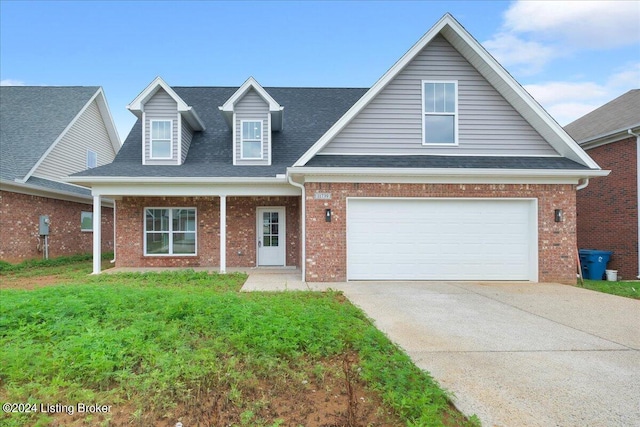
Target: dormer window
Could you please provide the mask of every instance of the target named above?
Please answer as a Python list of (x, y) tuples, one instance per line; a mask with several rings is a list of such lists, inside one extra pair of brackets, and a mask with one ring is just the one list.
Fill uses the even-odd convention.
[(151, 159), (172, 159), (172, 120), (151, 120)]
[(262, 121), (254, 120), (243, 120), (241, 123), (241, 159), (263, 159), (262, 133)]

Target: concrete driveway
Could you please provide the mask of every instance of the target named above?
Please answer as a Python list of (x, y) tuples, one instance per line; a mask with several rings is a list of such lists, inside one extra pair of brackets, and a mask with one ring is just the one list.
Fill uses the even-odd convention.
[(419, 282), (350, 282), (328, 284), (332, 288), (342, 290), (353, 303), (361, 307), (390, 338), (404, 348), (419, 367), (428, 371), (447, 389), (455, 393), (455, 404), (465, 414), (477, 414), (485, 426), (640, 426), (640, 301), (622, 298), (564, 285), (519, 283)]

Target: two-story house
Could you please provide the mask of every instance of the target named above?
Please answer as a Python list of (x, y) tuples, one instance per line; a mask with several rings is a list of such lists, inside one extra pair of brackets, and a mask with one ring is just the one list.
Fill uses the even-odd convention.
[(576, 192), (590, 177), (607, 175), (456, 20), (447, 13), (369, 89), (263, 87), (252, 77), (239, 87), (172, 87), (158, 77), (127, 106), (139, 119), (113, 163), (77, 174), (68, 181), (91, 187), (96, 210), (104, 196), (117, 199), (116, 265), (134, 267), (232, 267), (297, 266), (306, 281), (377, 280), (519, 280), (576, 283)]
[(111, 163), (120, 147), (120, 141), (102, 87), (2, 86), (0, 90), (0, 260), (16, 262), (31, 258), (88, 253), (92, 251), (94, 237), (99, 238), (103, 250), (113, 250), (113, 201), (107, 198), (101, 200), (102, 210), (98, 217), (103, 225), (101, 235), (93, 236), (93, 199), (89, 189), (62, 181), (70, 174)]

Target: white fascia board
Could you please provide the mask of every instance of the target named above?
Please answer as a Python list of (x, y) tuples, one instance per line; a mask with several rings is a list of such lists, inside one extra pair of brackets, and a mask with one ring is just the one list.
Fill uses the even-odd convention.
[(64, 179), (64, 183), (73, 183), (87, 187), (92, 187), (105, 184), (114, 185), (125, 185), (128, 183), (135, 184), (158, 185), (160, 184), (165, 185), (175, 184), (182, 185), (209, 185), (213, 184), (248, 185), (281, 184), (287, 183), (286, 176), (278, 177), (121, 177), (99, 176), (71, 176)]
[(98, 96), (96, 99), (99, 110), (110, 140), (114, 150), (114, 154), (117, 154), (122, 145), (122, 142), (120, 138), (111, 113), (102, 87), (100, 87)]
[(268, 103), (270, 112), (281, 112), (283, 108), (275, 100), (253, 77), (249, 77), (240, 87), (219, 109), (224, 112), (233, 111), (236, 103), (252, 88)]
[(633, 137), (633, 135), (629, 134), (629, 130), (636, 133), (640, 132), (640, 123), (636, 123), (636, 124), (602, 134), (579, 141), (577, 142), (585, 151), (593, 148)]
[(593, 169), (599, 169), (599, 167), (562, 128), (531, 96), (448, 12), (364, 94), (319, 140), (294, 163), (294, 167), (303, 166), (325, 146), (365, 107), (383, 90), (385, 86), (403, 70), (436, 35), (441, 33), (492, 85), (554, 148), (561, 155)]
[(568, 183), (577, 184), (579, 179), (608, 175), (611, 171), (603, 170), (509, 169), (452, 168), (448, 169), (424, 168), (408, 168), (404, 169), (390, 168), (314, 168), (297, 167), (286, 169), (289, 176), (302, 178), (306, 182), (382, 182), (386, 183), (407, 182), (425, 183), (430, 182), (444, 183), (448, 182), (459, 183)]
[(301, 190), (285, 181), (279, 179), (278, 182), (264, 182), (247, 184), (229, 183), (176, 182), (157, 184), (143, 183), (139, 182), (126, 184), (120, 183), (104, 183), (92, 185), (92, 195), (119, 197), (127, 196), (172, 197), (224, 196), (301, 196)]
[[(75, 193), (66, 191), (49, 189), (29, 184), (4, 180), (0, 180), (0, 190), (35, 196), (86, 204), (92, 204), (94, 199), (90, 196), (85, 196)], [(103, 199), (101, 204), (105, 207), (113, 207), (113, 200), (109, 199)]]
[(295, 162), (294, 167), (303, 166), (326, 145), (363, 109), (401, 72), (404, 67), (412, 61), (419, 53), (442, 29), (446, 25), (451, 22), (455, 21), (451, 15), (447, 13), (416, 43), (353, 105), (318, 141)]
[(272, 130), (277, 131), (281, 130), (283, 126), (283, 113), (284, 107), (279, 104), (253, 77), (249, 77), (240, 87), (223, 105), (218, 107), (224, 116), (227, 122), (231, 126), (233, 126), (233, 122), (231, 118), (235, 108), (235, 104), (251, 89), (254, 89), (258, 94), (269, 106), (269, 111), (272, 122)]
[(100, 93), (101, 93), (99, 88), (85, 105), (84, 105), (76, 115), (68, 124), (60, 134), (53, 142), (45, 152), (29, 171), (23, 178), (16, 180), (20, 183), (25, 183), (33, 174), (38, 168), (44, 160), (53, 150), (62, 139), (78, 120)]
[(529, 123), (559, 154), (587, 167), (594, 169), (599, 169), (599, 167), (548, 113), (504, 68), (459, 22), (452, 18), (442, 30), (443, 35), (478, 71)]
[(161, 88), (166, 91), (169, 95), (177, 104), (177, 111), (185, 115), (185, 118), (195, 130), (200, 131), (205, 129), (204, 124), (193, 108), (186, 103), (159, 75), (126, 107), (138, 117), (140, 117), (146, 102)]

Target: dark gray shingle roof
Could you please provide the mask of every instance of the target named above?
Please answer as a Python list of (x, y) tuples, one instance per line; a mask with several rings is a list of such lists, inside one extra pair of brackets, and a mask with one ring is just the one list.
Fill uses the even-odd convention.
[(636, 125), (640, 124), (640, 89), (634, 89), (624, 94), (591, 112), (564, 127), (565, 131), (578, 143), (592, 139), (595, 137), (602, 136)]
[(0, 91), (0, 178), (12, 181), (17, 178), (22, 179), (31, 169), (67, 126), (96, 92), (100, 87), (61, 87), (39, 86), (1, 86)]
[(354, 156), (318, 155), (311, 159), (305, 166), (312, 167), (351, 167), (374, 168), (483, 168), (526, 169), (553, 169), (584, 170), (589, 168), (566, 158), (558, 157), (519, 157), (489, 156), (439, 156), (435, 155), (411, 156)]
[(179, 166), (142, 166), (141, 124), (140, 120), (135, 124), (115, 159), (111, 164), (81, 172), (74, 176), (176, 177), (273, 177), (277, 174), (282, 174), (346, 112), (367, 90), (363, 88), (264, 88), (284, 109), (284, 130), (272, 133), (272, 166), (234, 166), (232, 156), (232, 132), (218, 108), (239, 88), (235, 87), (173, 87), (177, 94), (189, 105), (193, 107), (206, 126), (206, 131), (195, 133), (184, 164)]

